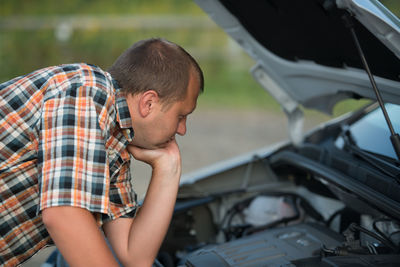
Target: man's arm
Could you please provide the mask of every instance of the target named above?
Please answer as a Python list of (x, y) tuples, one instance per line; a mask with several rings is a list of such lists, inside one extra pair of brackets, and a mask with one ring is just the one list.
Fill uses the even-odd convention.
[[(178, 189), (181, 170), (181, 163), (179, 149), (174, 139), (166, 148), (155, 150), (147, 150), (129, 146), (129, 150), (136, 159), (149, 163), (153, 167), (152, 178), (143, 204), (135, 219), (121, 218), (104, 224), (104, 230), (119, 260), (126, 266), (151, 266), (153, 263), (170, 223)], [(50, 235), (58, 248), (70, 266), (118, 266), (101, 233), (92, 214), (88, 211), (81, 208), (65, 206), (47, 208), (42, 211), (42, 219)]]
[(152, 265), (166, 233), (171, 219), (178, 190), (181, 171), (181, 162), (179, 149), (175, 139), (164, 148), (155, 150), (148, 150), (130, 146), (129, 150), (137, 160), (143, 161), (151, 165), (153, 170), (150, 184), (143, 204), (135, 219), (120, 218), (105, 224), (104, 228), (106, 235), (119, 259), (126, 266), (150, 266)]
[(55, 207), (47, 208), (42, 211), (42, 219), (50, 235), (58, 248), (70, 266), (119, 266), (113, 256), (105, 241), (104, 237), (99, 229), (93, 216), (88, 210), (81, 208), (66, 206)]

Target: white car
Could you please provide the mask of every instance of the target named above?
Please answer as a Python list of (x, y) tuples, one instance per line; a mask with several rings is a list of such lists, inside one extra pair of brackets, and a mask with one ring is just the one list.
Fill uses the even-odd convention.
[[(257, 62), (251, 74), (282, 106), (289, 119), (290, 141), (211, 166), (187, 175), (181, 185), (172, 223), (155, 265), (162, 266), (337, 266), (400, 266), (400, 139), (398, 135), (400, 128), (400, 20), (376, 0), (196, 0), (197, 4)], [(302, 135), (303, 107), (329, 113), (337, 102), (349, 98), (362, 98), (374, 100), (369, 106), (320, 126), (307, 134)]]

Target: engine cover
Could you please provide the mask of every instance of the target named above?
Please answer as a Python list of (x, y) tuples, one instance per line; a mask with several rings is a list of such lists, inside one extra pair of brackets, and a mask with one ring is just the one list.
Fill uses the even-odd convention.
[(212, 267), (216, 266), (220, 267), (229, 266), (290, 266), (292, 261), (319, 255), (322, 244), (329, 248), (333, 248), (339, 246), (343, 241), (343, 237), (330, 229), (316, 224), (300, 224), (291, 226), (268, 230), (216, 246), (210, 246), (197, 251), (190, 255), (187, 259), (186, 266), (195, 267)]

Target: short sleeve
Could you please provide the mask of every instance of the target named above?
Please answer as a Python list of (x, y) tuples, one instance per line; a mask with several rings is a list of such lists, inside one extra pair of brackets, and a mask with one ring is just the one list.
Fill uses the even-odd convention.
[(137, 203), (136, 194), (132, 186), (131, 178), (129, 154), (126, 149), (117, 154), (117, 159), (111, 167), (110, 184), (110, 191), (109, 195), (110, 199), (109, 212), (108, 214), (101, 214), (101, 217), (97, 218), (100, 225), (108, 221), (113, 220), (120, 217), (129, 218), (133, 218), (136, 214), (137, 208)]
[(104, 139), (105, 135), (99, 124), (99, 116), (103, 111), (95, 104), (89, 88), (81, 86), (67, 90), (58, 96), (52, 97), (44, 101), (43, 106), (38, 154), (40, 203), (38, 209), (42, 210), (49, 207), (60, 206), (70, 206), (84, 208), (95, 213), (108, 213), (109, 202), (110, 178)]

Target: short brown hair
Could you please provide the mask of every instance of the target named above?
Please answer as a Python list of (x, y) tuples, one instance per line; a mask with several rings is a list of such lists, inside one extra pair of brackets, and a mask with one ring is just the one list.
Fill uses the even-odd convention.
[(134, 94), (141, 93), (150, 90), (156, 91), (163, 102), (170, 103), (173, 101), (183, 100), (186, 95), (186, 91), (191, 73), (195, 74), (198, 80), (201, 93), (204, 89), (204, 80), (202, 71), (198, 64), (190, 54), (186, 52), (183, 48), (176, 44), (161, 38), (152, 38), (137, 42), (120, 55), (108, 71), (125, 93)]

